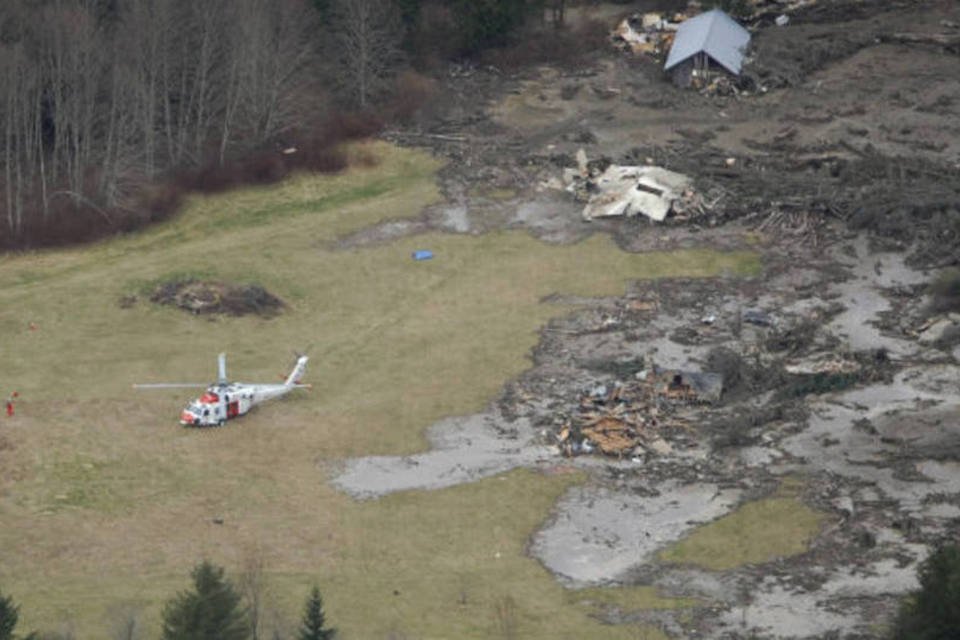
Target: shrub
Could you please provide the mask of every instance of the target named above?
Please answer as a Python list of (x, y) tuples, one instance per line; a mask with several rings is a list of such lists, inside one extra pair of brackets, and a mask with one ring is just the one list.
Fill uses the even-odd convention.
[(413, 71), (405, 71), (397, 77), (391, 99), (384, 109), (384, 113), (387, 120), (402, 124), (410, 124), (418, 113), (428, 104), (435, 100), (438, 92), (437, 83), (433, 79)]
[(960, 269), (952, 268), (944, 271), (930, 283), (928, 290), (932, 298), (930, 305), (932, 311), (937, 312), (957, 311), (960, 310)]

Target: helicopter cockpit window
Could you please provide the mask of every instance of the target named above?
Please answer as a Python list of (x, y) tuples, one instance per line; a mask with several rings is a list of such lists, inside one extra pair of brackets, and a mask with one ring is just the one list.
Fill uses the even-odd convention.
[(204, 417), (208, 417), (209, 415), (209, 411), (207, 408), (203, 413)]

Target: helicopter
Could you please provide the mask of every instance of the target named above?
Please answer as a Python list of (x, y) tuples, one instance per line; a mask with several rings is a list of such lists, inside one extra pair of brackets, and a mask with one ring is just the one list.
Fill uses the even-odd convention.
[(218, 357), (218, 379), (216, 383), (209, 384), (197, 383), (168, 383), (134, 384), (134, 388), (142, 389), (206, 387), (206, 391), (198, 398), (189, 403), (180, 414), (180, 424), (186, 426), (221, 426), (228, 420), (244, 414), (261, 402), (283, 396), (297, 388), (310, 388), (299, 381), (304, 373), (308, 359), (306, 355), (299, 355), (293, 369), (282, 384), (229, 382), (226, 375), (226, 353), (220, 353)]

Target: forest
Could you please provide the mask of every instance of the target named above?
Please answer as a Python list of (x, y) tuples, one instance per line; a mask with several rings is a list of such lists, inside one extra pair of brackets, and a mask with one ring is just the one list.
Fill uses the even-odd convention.
[(271, 182), (297, 167), (330, 172), (344, 167), (335, 145), (343, 138), (372, 133), (386, 121), (405, 120), (430, 98), (432, 81), (420, 72), (509, 42), (510, 36), (526, 24), (563, 23), (564, 0), (208, 0), (10, 0), (0, 4), (0, 127), (2, 143), (0, 250), (82, 242), (163, 219), (176, 210), (184, 191), (222, 189), (238, 183)]

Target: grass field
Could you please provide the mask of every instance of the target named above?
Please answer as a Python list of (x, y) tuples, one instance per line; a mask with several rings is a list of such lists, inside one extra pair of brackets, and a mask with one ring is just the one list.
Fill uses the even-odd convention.
[(733, 513), (696, 529), (690, 535), (659, 554), (659, 559), (664, 562), (697, 565), (712, 570), (721, 571), (749, 564), (759, 564), (805, 552), (825, 521), (826, 515), (806, 506), (799, 497), (803, 486), (793, 479), (788, 479), (773, 497), (744, 504)]
[[(405, 493), (359, 504), (329, 488), (327, 478), (343, 456), (410, 453), (424, 449), (423, 429), (441, 417), (477, 411), (495, 397), (504, 382), (527, 368), (540, 325), (568, 308), (540, 302), (550, 294), (617, 295), (631, 279), (758, 272), (754, 253), (627, 254), (599, 235), (573, 246), (548, 246), (521, 232), (469, 236), (426, 234), (364, 249), (336, 250), (336, 238), (386, 219), (412, 217), (440, 197), (433, 178), (439, 163), (422, 153), (372, 143), (360, 151), (380, 161), (333, 177), (300, 176), (275, 186), (191, 199), (182, 216), (148, 231), (85, 248), (0, 257), (0, 394), (21, 391), (17, 417), (0, 422), (0, 589), (22, 605), (22, 630), (70, 628), (81, 638), (105, 637), (115, 620), (134, 610), (156, 638), (160, 605), (186, 584), (190, 567), (204, 556), (235, 573), (255, 555), (264, 561), (272, 611), (294, 620), (313, 581), (323, 590), (329, 616), (347, 638), (488, 638), (660, 637), (654, 630), (600, 625), (591, 615), (599, 605), (651, 608), (677, 605), (643, 589), (568, 592), (524, 552), (525, 541), (547, 515), (556, 497), (578, 477), (520, 471), (445, 491)], [(307, 379), (314, 389), (266, 406), (218, 430), (183, 430), (175, 422), (190, 390), (131, 391), (132, 382), (211, 380), (218, 352), (227, 351), (230, 377), (253, 381), (277, 381), (291, 364), (294, 350), (311, 347)], [(288, 303), (278, 318), (206, 318), (152, 305), (141, 296), (146, 284), (184, 273), (263, 285)], [(433, 249), (436, 259), (418, 264), (409, 258), (415, 248)], [(120, 308), (119, 299), (140, 293), (132, 308)]]

